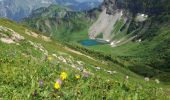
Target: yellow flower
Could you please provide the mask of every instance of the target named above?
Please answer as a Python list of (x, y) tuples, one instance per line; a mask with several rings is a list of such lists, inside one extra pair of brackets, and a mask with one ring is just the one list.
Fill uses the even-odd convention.
[(66, 72), (62, 72), (60, 75), (61, 80), (63, 80), (67, 79), (68, 76)]
[(76, 80), (77, 79), (80, 79), (80, 75), (75, 75)]
[(61, 88), (60, 84), (57, 82), (54, 84), (54, 88), (58, 90), (59, 89)]
[(50, 56), (48, 58), (49, 61), (52, 61), (53, 58)]

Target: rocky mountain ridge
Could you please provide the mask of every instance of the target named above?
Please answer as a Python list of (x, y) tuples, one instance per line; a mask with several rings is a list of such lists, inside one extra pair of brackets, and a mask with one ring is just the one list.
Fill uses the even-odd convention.
[(66, 6), (71, 9), (74, 10), (88, 10), (93, 8), (96, 7), (101, 4), (101, 1), (96, 0), (90, 1), (86, 1), (68, 0), (63, 1), (59, 0), (23, 0), (25, 1), (21, 0), (1, 0), (0, 3), (0, 17), (3, 17), (18, 21), (25, 17), (29, 16), (33, 10), (35, 10), (41, 7), (47, 7), (52, 4), (56, 4), (64, 6)]

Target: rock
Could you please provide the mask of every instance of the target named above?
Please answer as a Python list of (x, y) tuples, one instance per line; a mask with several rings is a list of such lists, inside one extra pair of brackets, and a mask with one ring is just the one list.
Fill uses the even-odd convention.
[[(0, 35), (1, 36), (0, 39), (1, 41), (8, 44), (16, 43), (20, 41), (25, 39), (25, 38), (13, 30), (9, 28), (1, 26), (0, 27), (0, 32), (1, 30)], [(7, 34), (3, 33), (5, 32), (9, 33)]]

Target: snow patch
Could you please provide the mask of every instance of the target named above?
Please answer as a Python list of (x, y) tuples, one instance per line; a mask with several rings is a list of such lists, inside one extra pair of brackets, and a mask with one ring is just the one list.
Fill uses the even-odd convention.
[(148, 19), (148, 15), (144, 14), (138, 13), (136, 19), (137, 22), (143, 22), (147, 20)]

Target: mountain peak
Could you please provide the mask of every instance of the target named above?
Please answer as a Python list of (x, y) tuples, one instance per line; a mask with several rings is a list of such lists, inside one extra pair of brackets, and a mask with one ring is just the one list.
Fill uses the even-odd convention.
[(33, 10), (43, 7), (47, 7), (52, 4), (58, 4), (62, 6), (65, 6), (73, 10), (89, 10), (100, 5), (101, 3), (101, 1), (99, 0), (90, 0), (92, 1), (88, 0), (89, 1), (81, 0), (23, 0), (25, 1), (21, 0), (0, 0), (0, 17), (4, 17), (19, 21), (20, 20), (25, 17), (29, 16), (32, 11)]

